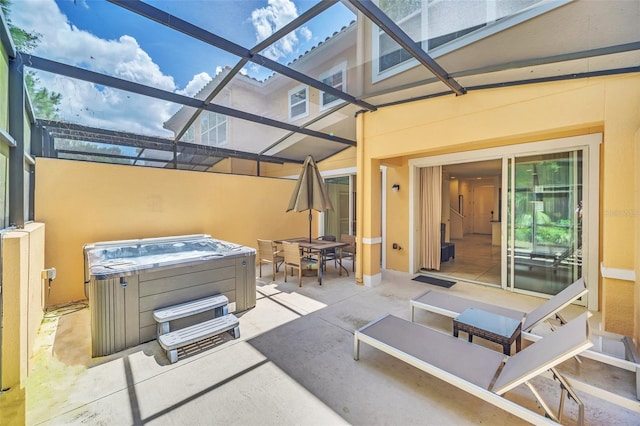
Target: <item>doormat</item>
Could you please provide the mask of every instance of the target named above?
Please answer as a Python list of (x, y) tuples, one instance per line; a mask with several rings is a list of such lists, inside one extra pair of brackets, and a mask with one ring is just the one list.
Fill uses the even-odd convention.
[(419, 275), (412, 279), (412, 280), (435, 285), (442, 287), (449, 288), (453, 286), (456, 282), (436, 278), (429, 276), (421, 275)]

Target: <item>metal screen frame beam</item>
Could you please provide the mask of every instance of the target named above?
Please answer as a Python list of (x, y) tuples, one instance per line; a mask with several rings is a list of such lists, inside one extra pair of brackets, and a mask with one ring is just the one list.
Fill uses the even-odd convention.
[(20, 60), (20, 53), (17, 53), (17, 60), (9, 60), (8, 96), (11, 101), (11, 107), (8, 114), (9, 128), (9, 133), (15, 142), (15, 146), (10, 147), (8, 164), (9, 178), (9, 225), (24, 229), (25, 219), (25, 180), (24, 176), (25, 146), (25, 133), (24, 129), (25, 115), (26, 88), (24, 80), (24, 66)]
[[(107, 145), (131, 147), (169, 152), (174, 152), (175, 146), (212, 156), (227, 158), (235, 158), (256, 161), (259, 156), (262, 161), (276, 164), (293, 163), (303, 163), (301, 161), (272, 156), (262, 156), (258, 154), (185, 142), (179, 142), (175, 143), (170, 139), (97, 128), (71, 123), (64, 123), (47, 120), (37, 120), (38, 126), (44, 128), (43, 136), (55, 140), (56, 138), (100, 143)], [(80, 155), (99, 155), (98, 153), (64, 150), (64, 151), (74, 152)], [(54, 150), (59, 153), (63, 150)]]
[(304, 128), (253, 114), (214, 104), (206, 104), (201, 100), (156, 88), (106, 75), (32, 55), (22, 54), (24, 67), (26, 66), (76, 79), (90, 82), (174, 103), (218, 113), (236, 118), (315, 137), (355, 147), (356, 142), (348, 139)]
[(368, 19), (384, 30), (387, 35), (388, 35), (409, 53), (455, 93), (458, 95), (466, 94), (466, 90), (454, 79), (432, 58), (423, 50), (419, 43), (414, 41), (393, 21), (385, 14), (370, 0), (341, 0), (347, 2), (364, 14)]
[[(275, 32), (270, 36), (252, 48), (249, 52), (250, 55), (255, 55), (278, 40), (327, 9), (334, 5), (339, 0), (326, 0), (317, 4)], [(223, 88), (227, 86), (249, 61), (249, 58), (242, 58), (229, 72), (204, 100), (208, 104), (221, 92)], [(197, 111), (190, 117), (179, 132), (173, 137), (177, 141), (185, 134), (189, 127), (193, 124), (200, 112), (201, 111)]]
[[(108, 0), (109, 2), (189, 36), (261, 66), (327, 93), (371, 111), (375, 111), (376, 107), (308, 76), (259, 54), (253, 53), (249, 50), (219, 36), (170, 14), (138, 0)], [(318, 10), (316, 14), (322, 11)]]

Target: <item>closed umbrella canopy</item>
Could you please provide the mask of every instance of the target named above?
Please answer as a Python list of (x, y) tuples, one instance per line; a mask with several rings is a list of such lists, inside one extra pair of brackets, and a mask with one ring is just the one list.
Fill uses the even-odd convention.
[(287, 212), (292, 210), (298, 212), (309, 210), (309, 239), (311, 242), (311, 227), (312, 215), (311, 210), (315, 210), (320, 212), (334, 209), (330, 200), (323, 180), (315, 162), (311, 156), (307, 156), (304, 163), (299, 177), (288, 206)]

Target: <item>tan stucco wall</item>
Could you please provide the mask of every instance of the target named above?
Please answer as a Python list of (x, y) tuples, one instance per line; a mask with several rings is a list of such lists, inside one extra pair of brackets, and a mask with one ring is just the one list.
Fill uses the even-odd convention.
[[(409, 193), (408, 176), (409, 171), (408, 167), (393, 167), (387, 166), (387, 177), (386, 181), (387, 185), (385, 189), (387, 196), (387, 217), (386, 226), (388, 238), (384, 241), (386, 253), (387, 269), (394, 269), (404, 271), (408, 271), (409, 267), (409, 242), (406, 230), (409, 219)], [(396, 183), (400, 184), (400, 190), (394, 193), (391, 187)], [(401, 249), (392, 249), (395, 242)]]
[(45, 225), (40, 223), (26, 224), (24, 229), (6, 232), (2, 237), (2, 281), (3, 325), (2, 336), (3, 340), (2, 351), (2, 389), (16, 386), (22, 383), (27, 376), (34, 342), (43, 317), (44, 296), (41, 275), (44, 265)]
[[(603, 132), (601, 188), (601, 261), (606, 267), (631, 271), (637, 270), (638, 249), (637, 170), (638, 166), (637, 133), (640, 127), (640, 74), (615, 76), (503, 88), (471, 92), (463, 96), (448, 96), (394, 106), (363, 114), (363, 129), (357, 141), (362, 145), (363, 170), (374, 169), (377, 162), (390, 166), (387, 173), (403, 187), (409, 188), (407, 159), (599, 132)], [(639, 337), (634, 314), (637, 286), (636, 282), (615, 283), (606, 277), (602, 282), (602, 308), (606, 329)], [(379, 203), (370, 191), (376, 191), (365, 186), (364, 205), (358, 214), (358, 220), (364, 221), (362, 237), (366, 239), (380, 238), (380, 227), (370, 221), (376, 218), (366, 212), (380, 210)], [(391, 192), (389, 184), (387, 191), (387, 218), (408, 217), (408, 201)], [(387, 220), (387, 244), (409, 242), (407, 225), (398, 227)], [(401, 252), (388, 251), (387, 268), (407, 271), (407, 259)], [(375, 254), (362, 260), (365, 270), (375, 271), (379, 258)]]
[[(357, 153), (355, 147), (350, 147), (328, 158), (321, 161), (316, 160), (319, 170), (323, 172), (347, 169), (355, 169), (356, 165)], [(287, 163), (281, 165), (272, 163), (261, 163), (260, 168), (260, 176), (285, 177), (297, 177), (301, 169), (301, 164)]]
[(56, 304), (85, 298), (83, 287), (83, 245), (93, 242), (190, 234), (209, 234), (216, 238), (255, 247), (257, 238), (274, 239), (308, 235), (308, 222), (306, 213), (285, 212), (296, 180), (183, 171), (38, 158), (36, 164), (35, 214), (36, 220), (47, 223), (46, 261), (48, 266), (57, 268), (57, 277), (53, 284), (49, 304)]

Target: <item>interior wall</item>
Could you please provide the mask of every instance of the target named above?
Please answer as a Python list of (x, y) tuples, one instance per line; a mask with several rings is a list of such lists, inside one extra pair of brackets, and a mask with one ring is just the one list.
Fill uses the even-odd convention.
[[(637, 235), (637, 215), (624, 213), (634, 211), (637, 204), (638, 190), (636, 183), (637, 158), (630, 154), (637, 151), (636, 133), (640, 127), (640, 73), (630, 74), (517, 86), (469, 92), (463, 96), (446, 96), (397, 105), (362, 114), (365, 149), (362, 162), (366, 165), (385, 160), (417, 158), (573, 136), (603, 132), (601, 188), (602, 194), (601, 235), (591, 237), (600, 239), (602, 248), (598, 262), (605, 267), (624, 271), (628, 278), (625, 285), (619, 285), (613, 277), (600, 276), (603, 304), (602, 308), (605, 330), (632, 335), (639, 341), (640, 331), (635, 325), (636, 321), (628, 307), (633, 306), (639, 244), (628, 235)], [(406, 239), (410, 231), (406, 225), (399, 235), (388, 232), (387, 239)], [(400, 269), (404, 264), (394, 263), (394, 258), (387, 258), (387, 267)], [(363, 210), (374, 210), (378, 206), (368, 203)], [(365, 259), (361, 262), (377, 262), (375, 258)], [(364, 223), (364, 227), (375, 228), (374, 224)], [(359, 215), (358, 220), (366, 220), (366, 215)], [(626, 309), (620, 309), (619, 303), (623, 303)], [(630, 185), (619, 185), (626, 181)]]
[[(267, 178), (95, 163), (76, 161), (38, 158), (36, 162), (35, 213), (36, 220), (47, 224), (45, 253), (47, 266), (57, 268), (57, 277), (53, 283), (49, 301), (50, 305), (85, 299), (83, 245), (94, 242), (194, 234), (209, 234), (216, 238), (256, 248), (256, 238), (273, 239), (308, 235), (308, 217), (306, 213), (286, 212), (296, 180)], [(318, 220), (314, 211), (314, 221)]]
[(463, 234), (471, 234), (473, 230), (472, 225), (473, 225), (472, 206), (472, 197), (471, 186), (468, 180), (461, 180), (460, 185), (460, 193), (463, 197), (462, 207), (463, 213)]

